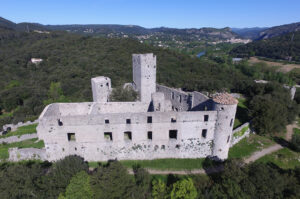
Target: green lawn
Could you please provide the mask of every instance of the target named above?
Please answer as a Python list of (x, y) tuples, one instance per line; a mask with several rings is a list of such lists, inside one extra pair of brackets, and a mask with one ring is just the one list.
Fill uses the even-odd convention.
[(295, 152), (287, 148), (284, 148), (280, 150), (271, 154), (265, 156), (257, 160), (257, 162), (269, 163), (273, 163), (279, 167), (280, 167), (283, 169), (292, 169), (296, 167), (296, 166), (300, 166), (300, 153)]
[(300, 136), (300, 129), (296, 128), (293, 128), (293, 133), (295, 134), (299, 134)]
[[(204, 158), (200, 158), (198, 159), (166, 159), (146, 160), (121, 160), (120, 162), (125, 166), (129, 168), (131, 168), (136, 165), (138, 165), (144, 168), (148, 168), (162, 170), (186, 170), (199, 169), (203, 168), (203, 163), (205, 159)], [(98, 164), (97, 162), (89, 162), (89, 166), (93, 168), (96, 168)]]
[(8, 149), (11, 148), (15, 147), (22, 148), (44, 148), (44, 142), (42, 140), (37, 142), (38, 138), (34, 138), (32, 139), (27, 140), (20, 142), (13, 143), (7, 144), (0, 144), (0, 159), (3, 160), (8, 158), (9, 156)]
[(271, 140), (266, 137), (261, 136), (253, 134), (252, 134), (247, 138), (242, 139), (239, 143), (230, 148), (228, 156), (230, 157), (228, 158), (242, 158), (247, 157), (254, 153), (255, 152), (272, 145), (273, 144), (275, 144), (275, 142)]
[(22, 135), (27, 134), (31, 134), (36, 133), (36, 130), (37, 124), (32, 124), (34, 125), (29, 125), (21, 127), (20, 127), (15, 131), (11, 132), (7, 132), (9, 133), (5, 135), (1, 135), (0, 138), (4, 138), (12, 136), (16, 136), (20, 137)]

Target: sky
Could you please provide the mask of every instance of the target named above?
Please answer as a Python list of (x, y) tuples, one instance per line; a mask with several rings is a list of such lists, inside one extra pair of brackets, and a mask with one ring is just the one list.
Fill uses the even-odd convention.
[(138, 25), (149, 28), (157, 27), (190, 28), (213, 27), (217, 28), (230, 27), (242, 28), (243, 27), (268, 27), (296, 22), (300, 22), (300, 0), (149, 0), (145, 1), (141, 0), (0, 0), (0, 16), (17, 23), (24, 22), (34, 22), (44, 24), (109, 24)]

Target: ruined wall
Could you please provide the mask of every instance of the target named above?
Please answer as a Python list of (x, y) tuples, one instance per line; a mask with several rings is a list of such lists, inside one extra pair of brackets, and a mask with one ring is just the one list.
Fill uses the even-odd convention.
[[(40, 122), (38, 128), (39, 138), (44, 140), (47, 153), (48, 160), (56, 160), (71, 154), (77, 154), (89, 161), (103, 161), (111, 159), (144, 159), (167, 158), (199, 158), (208, 156), (212, 154), (212, 141), (214, 138), (214, 130), (216, 118), (216, 111), (204, 111), (202, 112), (161, 112), (104, 114), (98, 115), (61, 117), (64, 126), (59, 126), (55, 118), (43, 118)], [(169, 138), (170, 130), (177, 130), (177, 138)], [(68, 133), (74, 133), (75, 141), (68, 140)], [(131, 138), (130, 140), (124, 132), (131, 132)], [(203, 128), (207, 130), (204, 138), (202, 132)], [(105, 133), (111, 133), (112, 141), (109, 136), (105, 136)], [(152, 139), (149, 139), (148, 132), (152, 132)], [(208, 121), (204, 121), (204, 115), (208, 115)], [(152, 117), (152, 123), (149, 123), (148, 117)], [(131, 123), (126, 123), (129, 118)], [(109, 119), (109, 124), (104, 121)]]
[(15, 162), (23, 160), (47, 160), (46, 154), (46, 150), (45, 149), (29, 148), (20, 148), (22, 149), (14, 148), (10, 148), (9, 151), (9, 161)]
[(248, 122), (244, 124), (237, 128), (233, 130), (231, 142), (231, 147), (233, 146), (246, 137), (250, 137), (249, 136), (251, 132), (251, 130)]
[(187, 93), (183, 91), (181, 91), (177, 89), (171, 88), (161, 85), (157, 84), (156, 87), (156, 91), (164, 93), (165, 97), (165, 99), (170, 100), (172, 104), (172, 110), (175, 111), (186, 111), (190, 109), (192, 102), (191, 96)]
[(194, 91), (192, 94), (192, 105), (191, 110), (194, 111), (213, 110), (213, 102), (205, 95), (199, 92)]

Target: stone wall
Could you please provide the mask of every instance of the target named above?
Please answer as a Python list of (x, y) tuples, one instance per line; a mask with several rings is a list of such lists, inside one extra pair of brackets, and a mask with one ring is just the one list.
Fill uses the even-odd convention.
[[(37, 128), (38, 132), (39, 138), (44, 140), (48, 156), (51, 161), (63, 158), (68, 155), (75, 154), (82, 156), (85, 160), (92, 161), (105, 161), (111, 159), (145, 159), (168, 158), (199, 158), (206, 157), (212, 154), (212, 149), (216, 118), (216, 111), (202, 111), (200, 112), (153, 112), (131, 113), (117, 113), (81, 116), (75, 116), (61, 117), (63, 125), (59, 126), (55, 117), (42, 118)], [(176, 138), (170, 138), (170, 131), (177, 132)], [(203, 128), (207, 130), (204, 138), (202, 132)], [(204, 121), (205, 115), (208, 115), (208, 121)], [(151, 132), (151, 139), (147, 134)], [(130, 131), (130, 140), (127, 136)], [(151, 124), (148, 118), (151, 117)]]
[(45, 149), (29, 148), (24, 148), (20, 149), (16, 148), (10, 148), (9, 151), (9, 161), (15, 162), (23, 160), (40, 160), (44, 161), (47, 160), (46, 155), (46, 151)]
[(10, 143), (19, 142), (30, 139), (36, 138), (38, 137), (36, 133), (32, 134), (26, 134), (19, 136), (12, 136), (4, 138), (1, 138), (0, 140), (0, 144), (5, 143)]
[(167, 87), (162, 85), (157, 84), (156, 87), (156, 91), (164, 93), (165, 97), (165, 99), (170, 100), (172, 104), (172, 109), (175, 111), (186, 111), (190, 109), (192, 103), (191, 96), (187, 93), (178, 89), (172, 88)]
[(244, 124), (237, 128), (233, 130), (233, 135), (231, 141), (231, 147), (233, 146), (246, 137), (250, 137), (249, 136), (251, 132), (250, 127), (248, 122)]
[(38, 122), (38, 120), (36, 120), (32, 122), (30, 121), (24, 122), (20, 122), (16, 124), (7, 124), (3, 126), (3, 130), (6, 131), (7, 131), (9, 127), (11, 131), (16, 131), (17, 129), (18, 128), (24, 126), (35, 124), (39, 123)]

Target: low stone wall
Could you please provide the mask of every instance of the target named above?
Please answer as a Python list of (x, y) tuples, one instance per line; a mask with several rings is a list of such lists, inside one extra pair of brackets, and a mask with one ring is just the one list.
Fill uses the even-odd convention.
[(30, 121), (24, 122), (20, 122), (16, 124), (7, 124), (3, 126), (3, 131), (7, 131), (7, 130), (9, 127), (11, 131), (13, 131), (17, 130), (17, 128), (24, 126), (35, 124), (39, 123), (38, 122), (38, 120), (36, 120), (32, 122)]
[(0, 140), (0, 144), (5, 143), (10, 143), (19, 142), (30, 139), (37, 138), (38, 138), (37, 134), (35, 133), (31, 134), (26, 134), (19, 136), (12, 136), (4, 138), (1, 138)]
[(239, 127), (233, 130), (233, 134), (232, 134), (233, 136), (231, 140), (231, 147), (238, 143), (240, 141), (244, 138), (249, 136), (251, 132), (251, 130), (248, 122)]
[(42, 161), (46, 160), (46, 151), (45, 149), (29, 148), (17, 149), (19, 148), (10, 148), (9, 151), (9, 161), (15, 162), (23, 160), (42, 160)]

